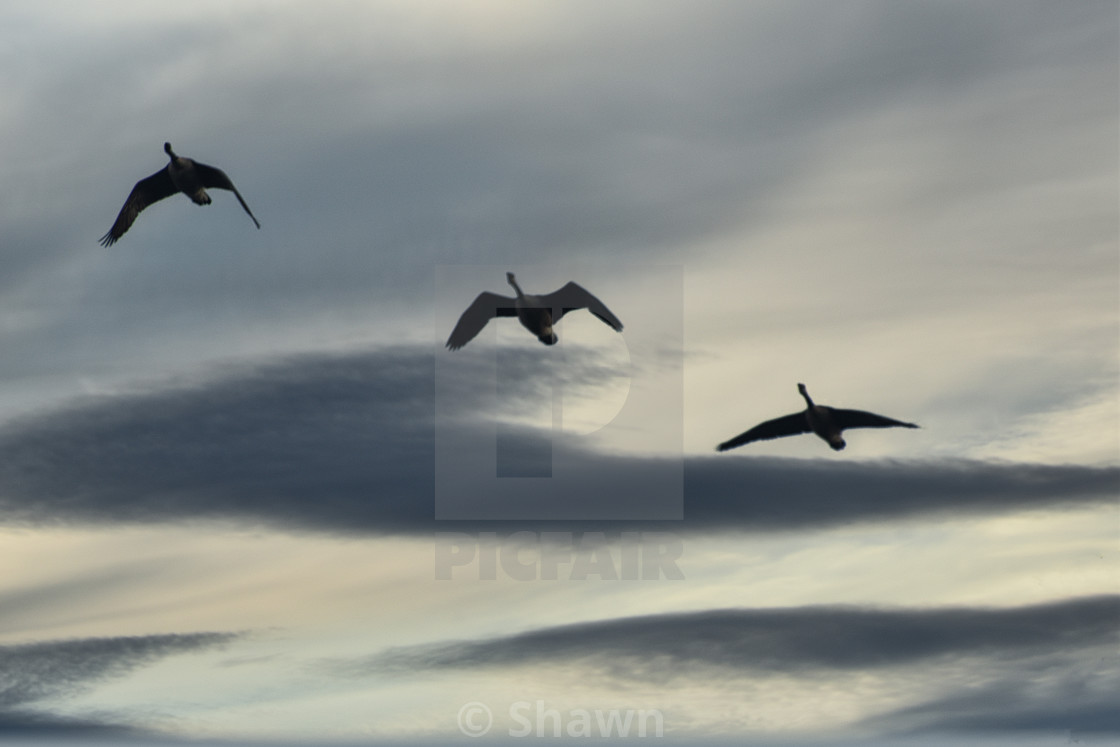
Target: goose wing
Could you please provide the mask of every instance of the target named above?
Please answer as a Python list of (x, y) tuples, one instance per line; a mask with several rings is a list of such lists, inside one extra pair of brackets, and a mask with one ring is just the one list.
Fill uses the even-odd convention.
[(491, 318), (517, 316), (516, 299), (511, 298), (488, 292), (482, 292), (460, 317), (445, 346), (452, 351), (463, 347), (481, 331)]
[(773, 439), (788, 436), (811, 432), (807, 417), (804, 412), (799, 412), (767, 421), (766, 421), (717, 446), (717, 451), (725, 451), (753, 441)]
[(221, 169), (197, 162), (194, 162), (196, 172), (202, 185), (207, 188), (220, 188), (233, 192), (243, 208), (253, 221), (259, 230), (260, 225), (248, 206), (228, 176)]
[(550, 294), (539, 296), (539, 301), (543, 307), (556, 310), (553, 321), (557, 321), (570, 311), (586, 308), (593, 314), (616, 331), (620, 332), (623, 328), (621, 321), (596, 297), (581, 286), (574, 282), (569, 282), (560, 289)]
[(137, 182), (130, 193), (111, 228), (99, 241), (104, 246), (109, 246), (121, 238), (133, 223), (141, 211), (150, 205), (174, 194), (178, 191), (165, 167), (156, 173)]
[(919, 428), (917, 424), (897, 420), (865, 411), (856, 410), (831, 408), (831, 415), (836, 426), (841, 429), (869, 427), (873, 428), (896, 427)]

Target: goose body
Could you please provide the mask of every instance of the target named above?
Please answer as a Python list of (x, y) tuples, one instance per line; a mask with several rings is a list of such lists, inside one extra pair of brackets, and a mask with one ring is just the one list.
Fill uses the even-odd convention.
[(231, 190), (259, 230), (260, 225), (248, 206), (227, 175), (220, 169), (175, 154), (169, 142), (164, 142), (164, 150), (171, 161), (163, 169), (136, 183), (111, 228), (99, 241), (104, 246), (108, 246), (120, 239), (133, 223), (141, 211), (152, 204), (179, 192), (184, 193), (197, 205), (208, 205), (213, 201), (205, 189), (215, 188)]
[(568, 311), (585, 308), (618, 332), (624, 327), (616, 316), (597, 298), (577, 283), (571, 281), (555, 292), (545, 295), (525, 295), (517, 283), (513, 273), (507, 271), (507, 282), (515, 289), (516, 297), (512, 298), (489, 292), (482, 292), (461, 316), (445, 346), (452, 350), (460, 349), (478, 334), (492, 318), (516, 316), (521, 324), (545, 345), (554, 345), (558, 340), (553, 327)]
[(918, 428), (916, 424), (896, 420), (865, 411), (835, 408), (815, 404), (810, 397), (804, 384), (799, 383), (798, 388), (807, 405), (806, 410), (764, 422), (717, 446), (717, 450), (722, 452), (754, 441), (771, 439), (812, 432), (827, 442), (832, 449), (839, 451), (847, 446), (841, 434), (845, 429), (867, 427), (895, 427)]

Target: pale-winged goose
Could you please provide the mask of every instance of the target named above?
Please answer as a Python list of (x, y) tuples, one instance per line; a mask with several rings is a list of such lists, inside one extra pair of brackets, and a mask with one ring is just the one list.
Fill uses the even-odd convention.
[(567, 313), (574, 310), (585, 308), (616, 331), (621, 331), (623, 326), (619, 319), (597, 298), (575, 282), (570, 282), (555, 292), (545, 295), (528, 295), (523, 293), (512, 272), (507, 272), (507, 281), (515, 289), (516, 297), (512, 298), (488, 292), (481, 293), (462, 315), (446, 343), (446, 347), (452, 350), (460, 349), (476, 336), (492, 318), (516, 316), (522, 325), (531, 332), (545, 345), (554, 345), (558, 339), (552, 327)]

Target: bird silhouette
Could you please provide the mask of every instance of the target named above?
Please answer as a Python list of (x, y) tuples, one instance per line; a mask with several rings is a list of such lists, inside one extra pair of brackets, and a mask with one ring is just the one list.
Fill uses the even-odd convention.
[(620, 320), (597, 298), (575, 282), (569, 282), (557, 291), (546, 295), (528, 295), (523, 293), (512, 272), (507, 272), (507, 282), (515, 289), (516, 297), (512, 298), (489, 292), (482, 292), (461, 316), (445, 345), (452, 350), (460, 349), (476, 336), (492, 318), (516, 316), (522, 325), (531, 332), (545, 345), (555, 345), (558, 339), (552, 327), (569, 311), (585, 308), (619, 333), (624, 328)]
[(718, 445), (716, 450), (722, 452), (755, 441), (766, 440), (812, 432), (827, 442), (831, 448), (837, 451), (842, 450), (847, 445), (840, 433), (845, 429), (869, 427), (873, 428), (894, 427), (919, 428), (916, 424), (896, 420), (862, 410), (839, 409), (813, 403), (804, 384), (799, 383), (797, 388), (807, 403), (807, 410), (767, 421), (755, 426), (739, 435)]
[(260, 225), (248, 206), (227, 175), (220, 169), (176, 155), (169, 142), (164, 142), (164, 150), (171, 160), (163, 169), (136, 183), (120, 211), (112, 227), (99, 241), (104, 246), (108, 246), (120, 239), (136, 219), (140, 212), (152, 204), (180, 191), (198, 205), (209, 205), (212, 201), (205, 189), (210, 188), (226, 189), (233, 192), (244, 209), (259, 229)]

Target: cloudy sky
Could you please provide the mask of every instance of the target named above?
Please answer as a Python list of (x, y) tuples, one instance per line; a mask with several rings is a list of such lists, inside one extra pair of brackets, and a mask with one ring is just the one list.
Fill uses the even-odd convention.
[[(508, 743), (523, 737), (662, 736), (661, 743), (755, 743), (1058, 744), (1120, 737), (1118, 505), (1120, 482), (1120, 14), (1114, 2), (810, 0), (544, 0), (94, 3), (34, 0), (0, 6), (0, 268), (0, 739), (159, 743)], [(481, 291), (507, 294), (506, 270), (529, 292), (547, 293), (574, 279), (602, 299), (626, 326), (620, 335), (584, 311), (563, 318), (557, 347), (542, 346), (510, 319), (492, 323), (462, 351), (443, 347), (460, 314)], [(258, 231), (231, 193), (214, 189), (208, 208), (176, 195), (147, 209), (115, 246), (99, 246), (134, 183), (165, 165), (162, 144), (227, 172), (262, 224)], [(714, 452), (714, 446), (761, 421), (801, 409), (798, 381), (820, 402), (920, 423), (920, 430), (852, 430), (841, 453), (811, 435)]]

